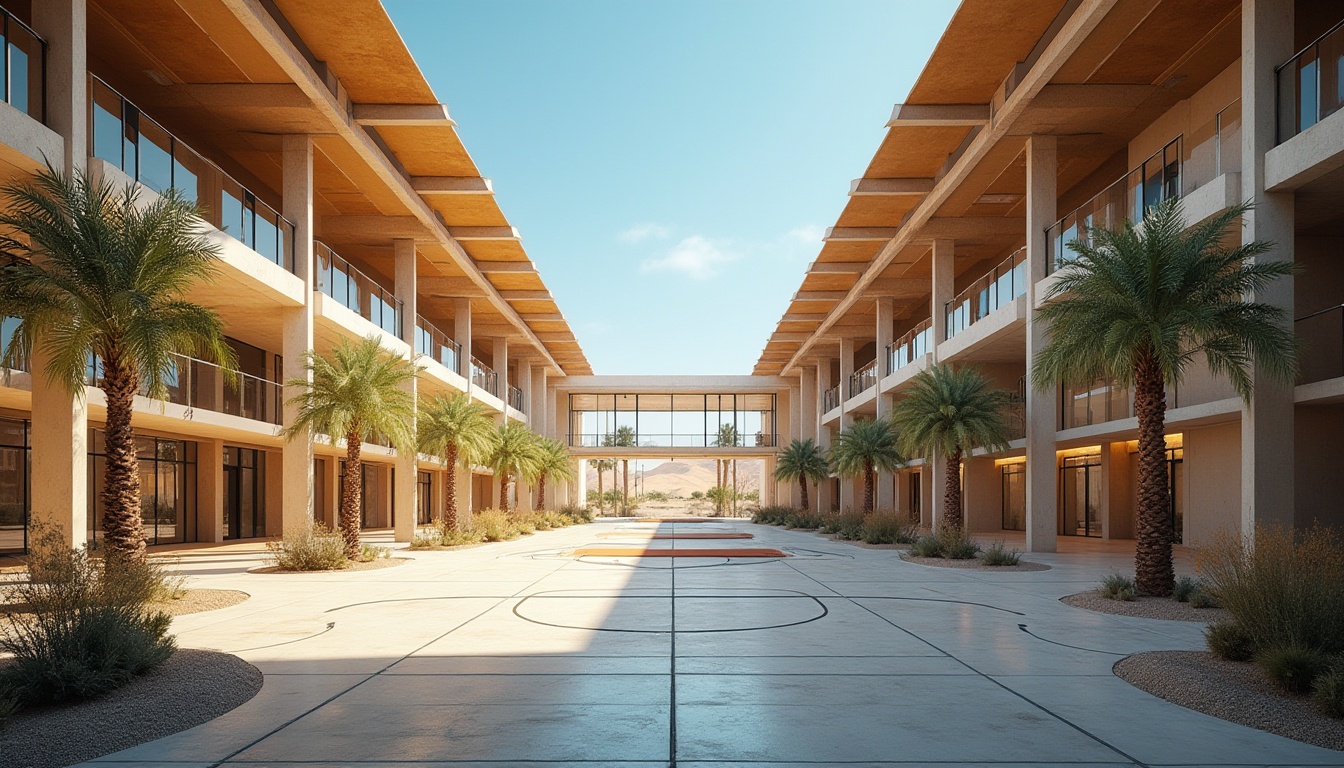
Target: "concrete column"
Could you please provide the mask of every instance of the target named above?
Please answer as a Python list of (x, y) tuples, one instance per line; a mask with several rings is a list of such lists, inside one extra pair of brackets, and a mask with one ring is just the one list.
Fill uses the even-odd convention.
[[(893, 396), (881, 392), (881, 378), (887, 374), (887, 348), (894, 340), (894, 301), (889, 298), (881, 298), (876, 301), (876, 333), (875, 337), (878, 383), (875, 389), (875, 403), (877, 419), (884, 419), (888, 417), (893, 403)], [(875, 503), (878, 509), (892, 511), (896, 509), (896, 504), (893, 474), (889, 472), (878, 472), (876, 499)]]
[(1129, 481), (1130, 471), (1128, 445), (1124, 440), (1101, 445), (1102, 495), (1101, 515), (1103, 539), (1126, 539), (1134, 537), (1134, 513)]
[(965, 531), (999, 531), (1002, 527), (1002, 492), (1000, 474), (991, 457), (969, 457), (963, 464), (963, 498)]
[[(418, 453), (413, 448), (408, 451), (398, 451), (394, 466), (392, 493), (394, 540), (398, 542), (409, 542), (413, 540), (417, 527), (418, 500), (419, 486), (417, 482)], [(400, 338), (414, 350), (417, 313), (417, 255), (414, 241), (410, 239), (397, 239), (393, 241), (394, 261), (394, 293), (403, 303), (403, 319)], [(414, 401), (417, 397), (417, 380), (413, 378), (402, 386), (411, 396)], [(411, 426), (414, 435), (414, 416)]]
[[(1243, 242), (1258, 240), (1273, 242), (1276, 247), (1258, 261), (1292, 261), (1294, 257), (1294, 192), (1265, 192), (1264, 155), (1276, 145), (1275, 67), (1294, 55), (1294, 4), (1269, 0), (1243, 0), (1241, 78), (1242, 116), (1242, 199), (1253, 201), (1255, 207), (1244, 216)], [(1252, 371), (1254, 399), (1243, 407), (1241, 433), (1241, 528), (1244, 535), (1253, 536), (1257, 526), (1274, 525), (1292, 526), (1295, 515), (1294, 460), (1294, 384), (1276, 382), (1257, 367)], [(1286, 278), (1247, 298), (1285, 309), (1285, 324), (1291, 333), (1294, 314), (1294, 280)]]
[[(840, 341), (840, 373), (839, 377), (840, 395), (840, 409), (839, 430), (844, 431), (852, 425), (854, 418), (849, 411), (848, 406), (850, 395), (849, 386), (850, 378), (855, 369), (855, 339), (843, 337)], [(856, 500), (856, 484), (861, 480), (853, 477), (841, 477), (839, 505), (841, 510), (858, 508), (860, 502)]]
[(31, 464), (30, 517), (33, 524), (42, 524), (61, 531), (62, 540), (71, 547), (79, 547), (87, 541), (90, 524), (88, 488), (88, 437), (87, 402), (59, 386), (49, 382), (45, 373), (47, 356), (35, 348), (32, 363), (32, 406), (30, 434)]
[[(304, 356), (314, 347), (313, 294), (314, 283), (313, 264), (313, 144), (310, 135), (285, 135), (283, 139), (283, 215), (294, 224), (294, 270), (304, 285), (305, 306), (281, 309), (283, 376), (282, 381), (297, 379), (311, 381), (311, 373), (304, 368)], [(281, 460), (270, 465), (279, 468), (279, 472), (268, 472), (267, 486), (282, 486), (281, 504), (267, 508), (279, 512), (280, 525), (277, 532), (287, 536), (302, 531), (313, 517), (313, 448), (311, 440), (299, 437), (284, 444)], [(288, 401), (302, 391), (298, 388), (286, 387), (282, 423), (287, 426), (297, 420), (298, 408)], [(276, 516), (268, 513), (268, 527)]]
[(931, 463), (926, 461), (919, 471), (919, 492), (921, 501), (920, 514), (920, 525), (931, 529), (935, 526), (934, 513), (934, 499), (937, 494), (934, 492), (938, 489), (934, 472)]
[(224, 451), (223, 440), (205, 438), (197, 441), (197, 541), (217, 543), (225, 540), (224, 517), (224, 471), (223, 467)]
[(324, 475), (321, 480), (325, 485), (325, 504), (319, 515), (314, 518), (319, 519), (329, 528), (335, 530), (338, 525), (338, 511), (341, 495), (340, 462), (339, 457), (333, 456), (324, 461)]
[(506, 337), (495, 337), (491, 339), (492, 345), (492, 363), (497, 375), (497, 395), (500, 400), (507, 403), (507, 394), (510, 383), (508, 375), (509, 354), (508, 349), (508, 341)]
[(470, 362), (473, 353), (472, 348), (472, 310), (470, 298), (456, 298), (454, 302), (454, 340), (460, 345), (459, 374), (466, 378), (469, 392), (471, 387)]
[(1037, 316), (1038, 285), (1047, 273), (1047, 253), (1046, 229), (1055, 223), (1057, 214), (1057, 163), (1055, 136), (1033, 136), (1026, 141), (1027, 171), (1026, 260), (1027, 282), (1027, 338), (1026, 342), (1027, 376), (1025, 412), (1026, 450), (1026, 548), (1034, 552), (1054, 552), (1057, 546), (1057, 477), (1055, 439), (1059, 401), (1059, 387), (1056, 381), (1036, 381), (1032, 374), (1032, 362), (1047, 342), (1047, 327)]
[(568, 443), (566, 432), (558, 432), (553, 429), (553, 423), (549, 416), (550, 410), (549, 406), (552, 396), (548, 389), (548, 378), (546, 364), (542, 363), (531, 367), (531, 386), (527, 394), (527, 400), (526, 404), (529, 423), (535, 431), (564, 443)]
[[(281, 450), (267, 450), (262, 453), (265, 470), (262, 503), (266, 511), (264, 531), (266, 536), (283, 536), (294, 521), (283, 514), (285, 491), (294, 484), (284, 482), (279, 472), (274, 471), (276, 467), (283, 466), (285, 452)], [(275, 510), (282, 510), (282, 514), (278, 516), (271, 513)], [(306, 521), (302, 524), (307, 525)]]
[(468, 523), (472, 520), (475, 507), (473, 475), (470, 467), (463, 467), (459, 465), (449, 470), (456, 484), (456, 492), (457, 516), (460, 523)]
[(59, 169), (69, 171), (86, 169), (88, 153), (88, 112), (87, 13), (85, 0), (42, 0), (31, 4), (33, 29), (47, 41), (46, 62), (46, 124), (65, 139), (64, 156), (49, 158)]
[[(931, 254), (932, 275), (930, 309), (933, 333), (930, 360), (933, 364), (939, 364), (939, 345), (947, 339), (947, 328), (945, 306), (954, 296), (955, 262), (955, 241), (940, 239), (933, 242)], [(941, 525), (944, 516), (943, 503), (944, 480), (947, 465), (946, 457), (936, 454), (926, 457), (926, 468), (932, 473), (933, 489), (930, 510), (932, 522), (935, 528)]]

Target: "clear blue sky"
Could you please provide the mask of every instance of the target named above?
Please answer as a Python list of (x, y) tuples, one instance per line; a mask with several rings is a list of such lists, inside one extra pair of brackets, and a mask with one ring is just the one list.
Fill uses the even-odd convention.
[(636, 0), (384, 0), (391, 15), (440, 99), (446, 103), (477, 166), (495, 182), (496, 195), (599, 374), (748, 374), (845, 200), (850, 180), (861, 175), (881, 139), (892, 105), (905, 97), (955, 8), (955, 0), (711, 0), (647, 2)]

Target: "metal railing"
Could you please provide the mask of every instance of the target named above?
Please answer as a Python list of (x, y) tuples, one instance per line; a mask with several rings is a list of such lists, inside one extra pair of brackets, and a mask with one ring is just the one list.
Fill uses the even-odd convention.
[[(717, 434), (693, 433), (648, 433), (640, 432), (638, 445), (622, 448), (622, 450), (645, 448), (717, 448), (728, 449), (746, 447), (777, 447), (777, 436), (766, 432), (757, 432), (752, 435), (743, 435), (736, 445), (719, 445)], [(603, 443), (610, 437), (610, 433), (569, 433), (566, 437), (569, 447), (594, 448), (611, 447)]]
[(484, 390), (494, 396), (498, 397), (498, 374), (473, 356), (470, 359), (470, 378), (472, 385)]
[(947, 338), (950, 339), (976, 322), (1025, 293), (1027, 288), (1026, 269), (1026, 248), (1021, 248), (1006, 258), (986, 274), (945, 304)]
[(840, 387), (838, 384), (824, 391), (822, 398), (821, 411), (822, 415), (840, 407), (841, 402)]
[(324, 293), (371, 322), (387, 333), (400, 338), (403, 303), (388, 290), (338, 255), (323, 243), (314, 240), (315, 275), (317, 282), (316, 290)]
[(422, 316), (417, 315), (417, 322), (415, 340), (415, 352), (430, 358), (452, 371), (460, 375), (461, 345), (448, 336)]
[(1151, 207), (1181, 194), (1182, 138), (1178, 136), (1144, 162), (1047, 229), (1047, 270), (1054, 271), (1078, 257), (1069, 244), (1075, 240), (1087, 241), (1089, 228), (1117, 229), (1127, 221), (1141, 221)]
[(1026, 396), (1019, 394), (1012, 394), (1003, 414), (1007, 425), (1007, 436), (1010, 441), (1025, 438), (1026, 434), (1025, 407)]
[[(180, 355), (172, 355), (174, 365), (167, 378), (165, 402), (221, 413), (273, 424), (281, 424), (283, 388), (281, 384), (258, 376), (239, 372), (231, 373), (213, 363)], [(89, 361), (85, 382), (91, 386), (103, 387), (102, 361), (96, 357)], [(140, 395), (151, 397), (147, 387), (142, 387)]]
[(1297, 319), (1294, 325), (1296, 335), (1302, 346), (1297, 383), (1302, 384), (1317, 382), (1344, 376), (1344, 304), (1317, 311)]
[[(13, 316), (4, 316), (0, 318), (0, 355), (7, 349), (20, 322), (20, 318)], [(12, 370), (19, 370), (26, 371), (27, 367), (21, 362)], [(0, 385), (4, 381), (0, 378)]]
[(40, 122), (46, 123), (46, 94), (45, 83), (47, 44), (33, 29), (4, 9), (0, 7), (0, 30), (3, 34), (4, 55), (0, 65), (3, 70), (3, 101)]
[(294, 225), (214, 164), (183, 143), (96, 76), (89, 74), (90, 155), (110, 163), (144, 186), (161, 194), (172, 188), (200, 208), (205, 221), (234, 238), (275, 264), (294, 272)]
[(931, 351), (933, 344), (931, 318), (923, 321), (887, 347), (886, 353), (887, 359), (887, 374), (893, 373), (910, 364)]
[(1194, 128), (1183, 137), (1182, 195), (1187, 195), (1224, 174), (1241, 171), (1241, 101), (1239, 97), (1217, 112), (1212, 119)]
[(521, 389), (510, 384), (507, 389), (507, 405), (520, 412), (525, 412), (525, 402), (524, 395)]
[(875, 359), (850, 375), (848, 383), (848, 396), (853, 397), (874, 386), (878, 379), (878, 369), (877, 360)]
[(1344, 22), (1340, 22), (1276, 69), (1277, 93), (1277, 142), (1282, 143), (1338, 111), (1344, 104)]

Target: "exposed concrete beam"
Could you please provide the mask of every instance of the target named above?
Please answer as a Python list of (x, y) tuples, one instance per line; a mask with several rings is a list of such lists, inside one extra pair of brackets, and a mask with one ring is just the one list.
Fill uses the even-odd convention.
[(883, 242), (888, 241), (897, 235), (898, 228), (892, 227), (827, 227), (823, 241), (838, 241), (855, 242), (866, 241)]
[(868, 267), (871, 262), (814, 262), (808, 266), (808, 273), (815, 274), (862, 274)]
[(572, 342), (577, 343), (572, 334), (567, 333), (547, 332), (537, 332), (536, 335), (539, 340), (545, 343), (568, 343)]
[(486, 261), (476, 262), (477, 268), (483, 273), (487, 274), (494, 273), (536, 273), (535, 265), (530, 261), (525, 261), (508, 262), (500, 261), (496, 262)]
[(297, 84), (289, 83), (226, 83), (222, 84), (186, 84), (173, 86), (171, 90), (176, 93), (186, 93), (194, 100), (207, 107), (254, 107), (262, 103), (268, 108), (311, 108), (313, 103)]
[(847, 291), (796, 291), (792, 298), (792, 301), (838, 301), (842, 299), (847, 295)]
[(511, 226), (449, 226), (448, 230), (450, 235), (455, 239), (462, 242), (474, 241), (521, 240), (520, 234), (517, 229)]
[(553, 295), (547, 290), (501, 290), (499, 295), (507, 301), (555, 301)]
[(933, 178), (860, 178), (852, 181), (849, 196), (920, 196), (933, 190)]
[(422, 126), (429, 125), (452, 126), (456, 124), (449, 116), (446, 105), (438, 104), (353, 104), (353, 116), (356, 123), (366, 126)]
[(565, 322), (563, 314), (557, 312), (555, 313), (537, 313), (533, 314), (527, 313), (520, 314), (524, 321), (529, 323), (536, 322)]
[(820, 322), (826, 318), (827, 314), (807, 313), (785, 313), (780, 320), (781, 323), (788, 322)]
[(491, 179), (479, 177), (417, 176), (411, 178), (411, 185), (414, 190), (423, 195), (494, 194), (493, 185)]
[(1152, 85), (1110, 84), (1051, 83), (1045, 86), (1031, 103), (1031, 109), (1064, 109), (1077, 110), (1101, 108), (1136, 108), (1160, 89)]
[(417, 290), (423, 295), (427, 295), (434, 298), (477, 298), (486, 296), (486, 291), (468, 277), (428, 276), (418, 277)]
[(792, 342), (802, 342), (807, 340), (811, 334), (792, 332), (776, 332), (769, 337), (769, 341), (785, 343)]
[(321, 237), (334, 239), (347, 238), (358, 240), (408, 238), (423, 242), (437, 240), (428, 229), (417, 217), (405, 216), (352, 215), (348, 216), (322, 216), (320, 229)]
[(970, 126), (983, 125), (989, 122), (990, 109), (989, 104), (923, 105), (895, 104), (888, 127), (901, 125), (940, 126)]
[(1024, 237), (1026, 233), (1025, 220), (999, 217), (976, 217), (940, 218), (934, 217), (921, 227), (913, 239), (917, 240), (952, 239), (986, 239), (1016, 237)]
[(911, 278), (880, 278), (875, 280), (863, 291), (862, 296), (875, 298), (886, 297), (917, 297), (928, 293), (931, 289), (931, 283), (929, 279)]

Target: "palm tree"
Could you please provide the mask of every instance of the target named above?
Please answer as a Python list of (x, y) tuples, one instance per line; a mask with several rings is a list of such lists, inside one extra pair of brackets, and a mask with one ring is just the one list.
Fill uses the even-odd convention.
[(509, 512), (511, 508), (508, 492), (509, 482), (516, 477), (525, 480), (529, 480), (537, 476), (538, 458), (537, 435), (521, 422), (511, 421), (498, 428), (494, 445), (488, 463), (499, 479), (501, 500), (501, 506), (504, 512)]
[(962, 499), (961, 466), (964, 456), (974, 448), (1005, 449), (1008, 443), (1008, 427), (1004, 411), (1011, 398), (1008, 392), (992, 388), (992, 382), (973, 366), (954, 368), (950, 363), (934, 366), (913, 376), (907, 395), (895, 404), (891, 414), (891, 423), (899, 435), (898, 446), (908, 454), (919, 454), (929, 457), (939, 453), (946, 458), (943, 526), (953, 529), (962, 529)]
[(541, 437), (538, 442), (536, 475), (538, 496), (536, 503), (536, 510), (540, 511), (545, 509), (546, 484), (548, 479), (552, 477), (568, 480), (573, 478), (575, 473), (567, 447), (560, 441)]
[[(716, 462), (716, 484), (723, 491), (715, 497), (716, 512), (725, 512), (728, 504), (729, 460), (719, 458)], [(721, 423), (711, 444), (716, 447), (738, 447), (740, 437), (736, 426), (732, 424)]]
[[(612, 445), (616, 447), (631, 447), (636, 445), (636, 434), (633, 428), (628, 426), (622, 426), (617, 428), (613, 436)], [(628, 467), (629, 459), (621, 459), (622, 471), (622, 514), (628, 513), (629, 496), (628, 490), (629, 482)]]
[(878, 471), (892, 471), (904, 464), (897, 447), (896, 434), (887, 420), (864, 419), (854, 422), (850, 427), (840, 433), (830, 451), (830, 462), (838, 474), (848, 477), (861, 476), (864, 481), (864, 499), (862, 509), (863, 514), (871, 513), (874, 508), (876, 477)]
[(384, 350), (375, 336), (371, 335), (355, 343), (343, 338), (326, 356), (310, 350), (304, 355), (303, 368), (311, 374), (311, 382), (304, 378), (291, 379), (285, 385), (302, 390), (287, 401), (298, 408), (297, 419), (283, 431), (287, 439), (311, 440), (315, 432), (329, 436), (333, 443), (342, 438), (346, 440), (346, 458), (338, 525), (345, 544), (346, 557), (353, 559), (359, 557), (361, 549), (359, 537), (362, 502), (362, 443), (377, 438), (387, 439), (398, 452), (415, 451), (416, 441), (413, 426), (415, 414), (413, 397), (402, 387), (416, 376), (418, 370), (411, 363)]
[(20, 319), (0, 361), (6, 368), (24, 368), (36, 350), (42, 353), (47, 382), (83, 399), (89, 360), (101, 360), (103, 389), (106, 395), (106, 467), (102, 492), (104, 541), (109, 550), (131, 562), (142, 562), (145, 553), (137, 453), (132, 418), (134, 396), (142, 390), (155, 399), (165, 399), (167, 384), (177, 375), (177, 355), (208, 358), (231, 372), (236, 357), (224, 339), (221, 320), (214, 311), (182, 299), (190, 285), (214, 278), (218, 249), (204, 237), (198, 209), (173, 189), (148, 204), (139, 204), (134, 184), (118, 191), (107, 181), (94, 182), (81, 171), (66, 177), (49, 166), (34, 178), (5, 185), (0, 223), (0, 251), (9, 255), (12, 261), (0, 269), (0, 315)]
[(439, 523), (448, 528), (457, 528), (457, 499), (455, 471), (459, 465), (467, 468), (485, 461), (492, 451), (496, 435), (493, 419), (485, 405), (472, 400), (466, 393), (458, 393), (450, 397), (436, 396), (422, 400), (417, 420), (417, 440), (420, 451), (432, 455), (443, 455), (446, 460), (447, 481), (445, 487), (444, 507)]
[(810, 479), (819, 484), (829, 476), (830, 468), (823, 451), (811, 438), (804, 440), (793, 439), (777, 456), (774, 476), (777, 481), (798, 481), (801, 494), (801, 505), (805, 510), (810, 508), (807, 481)]
[(605, 507), (604, 482), (604, 474), (607, 469), (613, 469), (615, 464), (614, 460), (604, 459), (591, 459), (588, 463), (596, 469), (598, 478), (598, 504), (599, 512), (604, 511)]
[(1150, 595), (1167, 596), (1173, 589), (1172, 526), (1164, 436), (1167, 386), (1178, 383), (1191, 365), (1202, 359), (1214, 375), (1225, 376), (1248, 403), (1253, 394), (1252, 365), (1277, 382), (1291, 384), (1295, 376), (1297, 343), (1286, 312), (1281, 308), (1248, 300), (1248, 296), (1297, 271), (1289, 261), (1255, 261), (1275, 246), (1262, 240), (1235, 246), (1225, 245), (1227, 235), (1249, 207), (1240, 204), (1187, 231), (1179, 199), (1173, 198), (1150, 210), (1139, 227), (1129, 221), (1119, 230), (1093, 229), (1068, 245), (1077, 255), (1047, 292), (1039, 317), (1050, 325), (1050, 340), (1033, 361), (1033, 377), (1040, 386), (1057, 381), (1074, 386), (1106, 377), (1134, 391), (1134, 409), (1138, 421), (1139, 491), (1135, 569), (1137, 589)]

